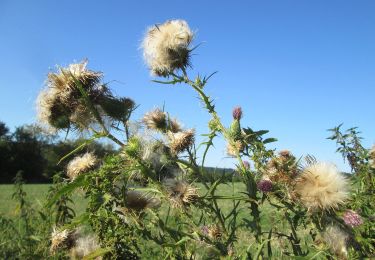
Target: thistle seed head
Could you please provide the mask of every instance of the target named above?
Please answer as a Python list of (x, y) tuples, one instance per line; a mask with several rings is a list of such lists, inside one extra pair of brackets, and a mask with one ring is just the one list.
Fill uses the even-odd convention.
[(186, 182), (184, 181), (172, 179), (168, 179), (167, 181), (166, 179), (165, 185), (168, 191), (170, 201), (173, 207), (178, 208), (186, 207), (192, 204), (197, 201), (199, 197), (197, 189)]
[(158, 108), (145, 114), (143, 118), (143, 121), (147, 128), (163, 132), (165, 132), (167, 127), (167, 114)]
[(341, 174), (333, 164), (323, 163), (316, 163), (310, 165), (304, 169), (297, 181), (295, 188), (295, 190), (303, 204), (310, 210), (336, 208), (347, 200), (349, 196), (348, 188), (349, 186), (348, 180)]
[(67, 166), (67, 174), (69, 178), (73, 181), (76, 178), (81, 174), (86, 172), (94, 168), (98, 162), (96, 156), (92, 153), (85, 153), (84, 155), (75, 157), (73, 160), (71, 160)]
[(186, 150), (191, 147), (194, 143), (195, 137), (195, 131), (194, 129), (190, 129), (188, 130), (187, 130), (175, 133), (170, 132), (168, 133), (168, 137), (170, 142), (169, 145), (172, 153), (174, 154), (178, 154)]
[(160, 25), (156, 25), (149, 28), (142, 43), (143, 53), (144, 58), (152, 73), (154, 75), (165, 77), (179, 69), (184, 69), (189, 66), (190, 52), (189, 46), (194, 36), (193, 32), (190, 29), (186, 21), (182, 20), (171, 20)]
[(156, 198), (151, 197), (148, 195), (138, 191), (132, 190), (130, 190), (126, 192), (125, 201), (126, 207), (131, 210), (137, 211), (141, 211), (147, 208), (155, 208), (159, 206), (160, 204), (160, 200)]
[(236, 157), (237, 155), (237, 153), (242, 152), (244, 149), (244, 145), (242, 141), (234, 141), (236, 142), (228, 143), (227, 146), (227, 153), (229, 156)]
[(173, 133), (177, 133), (183, 130), (182, 129), (182, 128), (180, 124), (177, 120), (178, 119), (172, 119), (170, 120), (169, 121), (169, 130)]
[(50, 251), (51, 253), (55, 253), (58, 249), (68, 246), (70, 246), (71, 242), (70, 239), (73, 232), (70, 230), (65, 229), (63, 230), (59, 230), (55, 227), (54, 226), (51, 236), (51, 244)]

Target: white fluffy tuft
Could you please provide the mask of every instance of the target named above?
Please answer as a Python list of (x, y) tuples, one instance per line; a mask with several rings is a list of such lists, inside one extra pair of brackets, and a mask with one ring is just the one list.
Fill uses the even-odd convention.
[(338, 171), (335, 165), (327, 163), (315, 163), (305, 168), (297, 182), (296, 187), (296, 191), (304, 205), (310, 210), (336, 208), (347, 200), (349, 196), (349, 190), (348, 192), (349, 183), (347, 179)]

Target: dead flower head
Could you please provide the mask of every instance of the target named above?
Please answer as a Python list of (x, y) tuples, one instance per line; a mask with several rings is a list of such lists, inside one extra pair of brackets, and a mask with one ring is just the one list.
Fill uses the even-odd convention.
[(169, 198), (171, 203), (173, 207), (178, 208), (180, 208), (188, 206), (195, 202), (196, 202), (199, 197), (197, 189), (191, 185), (184, 181), (172, 179), (168, 179), (165, 183), (166, 186), (169, 194)]
[(341, 174), (333, 164), (325, 163), (316, 163), (308, 166), (304, 169), (295, 186), (295, 190), (303, 204), (310, 210), (336, 208), (347, 200), (349, 196), (348, 188), (349, 186), (348, 180)]
[(50, 251), (51, 253), (55, 253), (58, 249), (65, 247), (69, 247), (71, 244), (72, 243), (71, 238), (73, 232), (70, 230), (65, 229), (63, 230), (58, 230), (55, 226), (54, 228), (51, 235), (51, 244)]
[(375, 144), (374, 144), (369, 153), (372, 164), (371, 163), (372, 168), (375, 168)]
[(154, 75), (166, 77), (177, 69), (185, 69), (189, 64), (190, 52), (189, 47), (194, 35), (190, 29), (186, 21), (182, 20), (171, 20), (159, 25), (155, 25), (149, 28), (142, 43), (143, 53), (144, 58), (151, 71)]
[(166, 130), (167, 124), (167, 114), (158, 108), (145, 114), (142, 121), (143, 121), (147, 128), (164, 132)]
[(49, 73), (47, 79), (47, 85), (48, 87), (57, 89), (60, 93), (62, 97), (68, 98), (70, 94), (74, 91), (78, 89), (77, 84), (81, 84), (81, 86), (87, 90), (96, 86), (100, 82), (102, 75), (102, 73), (89, 70), (86, 68), (88, 61), (86, 60), (79, 63), (70, 64), (67, 68), (60, 68), (60, 71), (57, 73)]
[(195, 131), (194, 129), (190, 129), (188, 130), (182, 131), (175, 133), (169, 132), (168, 135), (170, 143), (169, 143), (172, 153), (177, 154), (178, 154), (186, 150), (193, 145), (195, 138)]
[(125, 203), (127, 208), (136, 211), (141, 211), (147, 208), (155, 208), (159, 206), (160, 204), (160, 200), (149, 195), (135, 190), (130, 190), (126, 192)]
[(218, 225), (214, 224), (215, 225), (206, 225), (201, 227), (201, 230), (202, 234), (210, 238), (211, 239), (217, 240), (221, 238), (223, 234), (223, 233)]
[(91, 71), (87, 69), (87, 60), (80, 63), (72, 64), (65, 68), (60, 68), (59, 72), (47, 74), (46, 89), (42, 90), (38, 96), (36, 104), (38, 116), (37, 114), (38, 119), (42, 124), (55, 130), (69, 128), (72, 121), (73, 125), (78, 118), (81, 122), (86, 121), (92, 118), (91, 113), (86, 113), (87, 109), (82, 109), (82, 95), (80, 88), (82, 87), (89, 97), (91, 101), (95, 104), (107, 93), (107, 89), (99, 85), (103, 73)]
[(73, 180), (79, 176), (81, 174), (90, 170), (97, 164), (97, 160), (96, 156), (92, 153), (85, 153), (84, 155), (75, 157), (73, 160), (71, 160), (67, 166), (67, 174), (70, 179)]
[(169, 120), (169, 128), (168, 126), (169, 130), (173, 133), (176, 133), (182, 131), (182, 129), (180, 123), (176, 120), (178, 119), (173, 119)]

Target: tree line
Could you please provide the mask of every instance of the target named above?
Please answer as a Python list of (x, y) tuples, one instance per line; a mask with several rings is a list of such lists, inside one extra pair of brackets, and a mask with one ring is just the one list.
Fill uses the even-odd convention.
[[(27, 183), (48, 183), (52, 182), (52, 176), (59, 172), (63, 171), (66, 165), (69, 160), (65, 160), (58, 164), (59, 160), (65, 155), (74, 150), (77, 146), (83, 142), (83, 139), (71, 140), (63, 138), (57, 135), (48, 135), (44, 133), (42, 128), (36, 125), (24, 125), (16, 128), (12, 133), (5, 123), (0, 121), (0, 183), (13, 183), (17, 173), (21, 173)], [(115, 148), (111, 145), (97, 142), (93, 142), (80, 152), (82, 153), (87, 151), (94, 151), (99, 158), (115, 152)]]
[[(13, 183), (17, 173), (21, 173), (24, 180), (28, 183), (51, 183), (54, 175), (65, 170), (66, 165), (69, 161), (68, 159), (59, 163), (60, 159), (72, 151), (85, 140), (81, 139), (75, 140), (74, 141), (55, 135), (46, 134), (41, 127), (34, 125), (24, 125), (17, 127), (12, 133), (5, 123), (0, 121), (0, 184)], [(238, 176), (234, 170), (229, 168), (225, 168), (205, 167), (205, 177), (209, 180), (215, 180), (221, 177), (224, 182), (236, 181)], [(110, 144), (105, 144), (98, 142), (93, 142), (75, 155), (89, 151), (93, 151), (97, 157), (102, 158), (108, 154), (112, 154), (117, 150)]]

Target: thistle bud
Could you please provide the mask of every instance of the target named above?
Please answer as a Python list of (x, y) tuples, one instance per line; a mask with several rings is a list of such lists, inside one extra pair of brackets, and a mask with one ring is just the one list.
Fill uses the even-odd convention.
[(242, 108), (238, 106), (239, 107), (235, 107), (232, 112), (233, 119), (236, 120), (241, 120), (242, 116)]
[(233, 121), (230, 127), (230, 134), (233, 139), (233, 140), (237, 141), (235, 140), (240, 140), (242, 136), (240, 122), (239, 120), (233, 120)]

